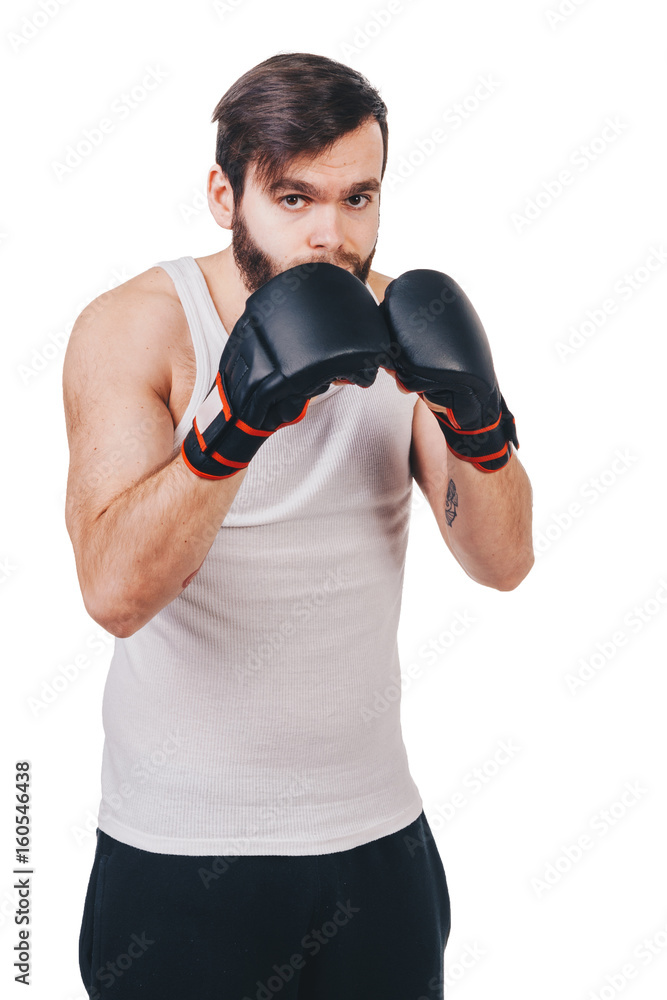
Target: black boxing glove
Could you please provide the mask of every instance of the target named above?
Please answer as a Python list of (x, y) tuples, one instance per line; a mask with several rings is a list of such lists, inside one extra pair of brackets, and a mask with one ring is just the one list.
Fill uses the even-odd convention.
[(450, 276), (434, 270), (416, 269), (405, 273), (388, 284), (380, 307), (392, 337), (393, 368), (399, 385), (422, 396), (428, 401), (446, 408), (446, 414), (433, 410), (450, 450), (459, 458), (486, 472), (499, 471), (511, 458), (510, 441), (518, 449), (514, 417), (507, 407), (498, 387), (490, 347), (480, 319), (460, 286)]
[(193, 425), (182, 444), (181, 455), (192, 472), (206, 479), (225, 479), (247, 466), (261, 445), (277, 430), (304, 418), (311, 398), (327, 389), (335, 379), (365, 387), (372, 385), (389, 339), (383, 318), (371, 293), (360, 279), (344, 269), (328, 263), (311, 263), (289, 269), (274, 277), (247, 298), (245, 310), (233, 328), (222, 354), (216, 381), (194, 416)]

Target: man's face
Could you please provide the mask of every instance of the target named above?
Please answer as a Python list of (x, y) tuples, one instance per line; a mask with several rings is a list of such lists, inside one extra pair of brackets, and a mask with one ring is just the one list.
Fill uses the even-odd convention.
[(312, 262), (326, 262), (345, 268), (365, 282), (369, 273), (376, 246), (379, 223), (380, 176), (383, 154), (382, 136), (377, 122), (373, 120), (338, 140), (329, 154), (309, 160), (299, 156), (289, 163), (282, 178), (265, 191), (256, 184), (254, 164), (248, 171), (241, 205), (236, 205), (232, 227), (232, 250), (236, 264), (249, 294), (255, 291), (271, 278), (294, 266)]

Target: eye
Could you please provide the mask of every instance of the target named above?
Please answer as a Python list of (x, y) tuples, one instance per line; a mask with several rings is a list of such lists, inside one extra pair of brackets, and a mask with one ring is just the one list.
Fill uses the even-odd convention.
[[(288, 200), (299, 199), (303, 200), (302, 196), (301, 196), (294, 194), (290, 194), (292, 195), (287, 195), (280, 199), (282, 203)], [(289, 206), (292, 207), (294, 206)]]
[(365, 207), (365, 205), (371, 202), (371, 198), (369, 195), (361, 194), (356, 194), (351, 196), (346, 200), (356, 199), (360, 199), (362, 198), (366, 200), (362, 205), (354, 206), (352, 207), (359, 208)]

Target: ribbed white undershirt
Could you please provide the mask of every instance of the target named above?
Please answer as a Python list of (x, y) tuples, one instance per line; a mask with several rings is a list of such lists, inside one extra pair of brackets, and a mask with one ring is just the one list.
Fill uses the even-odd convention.
[[(186, 589), (131, 637), (116, 640), (103, 697), (104, 748), (98, 828), (126, 844), (152, 852), (183, 855), (305, 855), (343, 851), (402, 829), (421, 814), (422, 800), (409, 770), (400, 724), (400, 702), (377, 697), (401, 684), (397, 640), (412, 491), (409, 457), (413, 408), (418, 396), (399, 392), (392, 378), (381, 368), (372, 387), (334, 386), (312, 400), (302, 421), (277, 431), (257, 452), (200, 571)], [(185, 310), (198, 366), (193, 396), (173, 438), (175, 455), (214, 380), (227, 336), (200, 270), (192, 256), (159, 263), (172, 278)]]

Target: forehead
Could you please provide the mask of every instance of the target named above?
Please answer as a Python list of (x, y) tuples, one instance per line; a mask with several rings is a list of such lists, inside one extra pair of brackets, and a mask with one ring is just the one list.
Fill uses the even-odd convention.
[[(298, 181), (309, 182), (312, 187), (322, 190), (337, 190), (340, 186), (362, 181), (374, 181), (378, 183), (367, 185), (366, 189), (379, 188), (383, 157), (383, 147), (382, 134), (378, 123), (374, 119), (351, 132), (344, 134), (325, 152), (300, 155), (289, 160), (277, 178), (261, 189), (263, 193), (273, 194), (280, 190), (290, 188)], [(247, 181), (256, 191), (260, 190), (256, 180), (256, 165), (252, 164), (248, 171)]]

